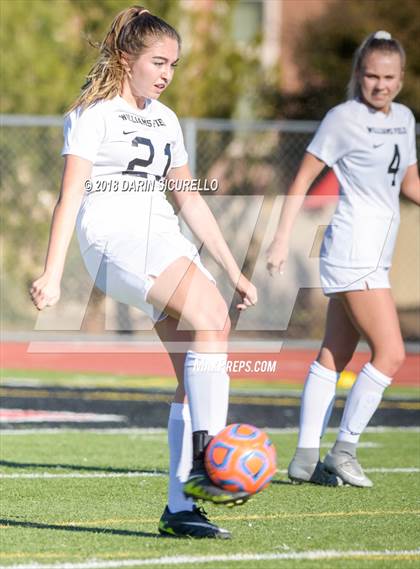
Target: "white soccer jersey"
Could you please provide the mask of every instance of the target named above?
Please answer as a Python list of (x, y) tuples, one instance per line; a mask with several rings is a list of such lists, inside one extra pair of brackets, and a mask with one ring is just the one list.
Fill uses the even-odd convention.
[(388, 115), (372, 109), (358, 100), (352, 100), (331, 109), (323, 120), (307, 150), (334, 170), (340, 185), (340, 197), (338, 205), (324, 238), (321, 255), (334, 265), (341, 267), (364, 268), (381, 266), (390, 267), (399, 224), (399, 196), (401, 183), (409, 166), (416, 163), (415, 120), (411, 111), (403, 105), (394, 102)]
[(78, 108), (67, 116), (65, 122), (63, 155), (71, 154), (92, 161), (92, 175), (79, 212), (76, 225), (81, 251), (87, 270), (98, 287), (113, 299), (136, 307), (143, 311), (154, 321), (160, 319), (160, 311), (147, 301), (148, 293), (154, 282), (153, 278), (158, 276), (177, 259), (185, 257), (191, 260), (211, 282), (216, 281), (202, 264), (196, 247), (182, 235), (177, 218), (163, 191), (161, 182), (171, 168), (186, 165), (187, 158), (181, 129), (176, 114), (156, 100), (148, 100), (144, 110), (134, 108), (118, 95), (112, 100), (98, 102), (81, 113)]
[(79, 215), (77, 227), (82, 251), (94, 240), (105, 239), (110, 235), (123, 232), (138, 235), (165, 232), (178, 229), (178, 219), (161, 189), (161, 182), (171, 168), (186, 165), (188, 157), (184, 145), (182, 132), (176, 114), (157, 100), (147, 100), (145, 109), (136, 109), (119, 96), (109, 100), (100, 101), (81, 112), (79, 108), (71, 112), (65, 119), (63, 155), (72, 154), (93, 162), (91, 184), (87, 188)]

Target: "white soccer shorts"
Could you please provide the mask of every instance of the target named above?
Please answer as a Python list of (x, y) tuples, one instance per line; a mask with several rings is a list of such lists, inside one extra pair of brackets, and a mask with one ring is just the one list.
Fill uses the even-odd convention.
[(342, 267), (338, 267), (321, 258), (320, 261), (320, 277), (323, 293), (327, 296), (332, 296), (338, 293), (343, 292), (374, 289), (386, 289), (391, 288), (389, 277), (389, 267), (354, 268)]
[(106, 242), (93, 242), (82, 254), (87, 269), (96, 286), (107, 295), (119, 302), (139, 308), (154, 322), (161, 320), (167, 316), (146, 300), (148, 293), (154, 282), (154, 277), (158, 277), (168, 266), (181, 257), (187, 257), (204, 273), (211, 282), (215, 283), (215, 279), (202, 263), (196, 247), (178, 231), (169, 233), (151, 234), (143, 239), (125, 234), (115, 234), (108, 237)]

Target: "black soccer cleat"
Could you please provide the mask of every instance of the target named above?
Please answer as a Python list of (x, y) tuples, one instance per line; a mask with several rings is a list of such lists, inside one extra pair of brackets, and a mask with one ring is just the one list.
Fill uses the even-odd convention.
[(219, 527), (209, 521), (205, 511), (201, 508), (194, 506), (193, 511), (183, 511), (172, 513), (166, 506), (159, 522), (158, 529), (160, 533), (165, 536), (178, 537), (205, 538), (230, 539), (231, 535), (229, 531)]
[(192, 471), (188, 479), (185, 483), (183, 489), (185, 496), (198, 500), (209, 501), (216, 505), (225, 505), (229, 506), (242, 505), (250, 498), (250, 494), (243, 491), (233, 492), (229, 491), (217, 486), (213, 483), (204, 469)]
[(233, 492), (226, 490), (216, 485), (212, 482), (205, 469), (204, 460), (205, 450), (211, 439), (206, 431), (197, 431), (193, 433), (193, 468), (183, 488), (184, 495), (195, 500), (200, 500), (212, 502), (213, 504), (230, 506), (241, 505), (247, 501), (250, 497), (248, 493), (243, 491)]

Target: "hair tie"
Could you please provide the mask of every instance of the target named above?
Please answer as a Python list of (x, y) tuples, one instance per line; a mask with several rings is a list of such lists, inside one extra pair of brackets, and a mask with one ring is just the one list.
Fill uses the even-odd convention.
[(150, 15), (150, 11), (146, 9), (144, 9), (140, 11), (137, 15), (137, 17), (141, 16), (144, 13), (149, 13)]
[(382, 30), (380, 30), (375, 33), (373, 37), (374, 39), (383, 40), (388, 40), (386, 41), (392, 40), (392, 37), (390, 33), (386, 31)]

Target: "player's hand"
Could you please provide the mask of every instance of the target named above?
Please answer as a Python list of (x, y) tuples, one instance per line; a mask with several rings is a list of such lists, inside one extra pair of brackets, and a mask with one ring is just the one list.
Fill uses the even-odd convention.
[(34, 281), (31, 286), (29, 291), (32, 301), (37, 309), (41, 310), (48, 306), (52, 306), (57, 303), (60, 297), (60, 283), (45, 273), (41, 277)]
[(242, 274), (241, 274), (237, 283), (236, 284), (235, 289), (239, 294), (242, 298), (242, 303), (237, 304), (237, 309), (242, 311), (247, 309), (247, 308), (256, 304), (258, 300), (258, 296), (256, 287)]
[(272, 241), (272, 242), (267, 251), (266, 256), (266, 265), (267, 269), (271, 276), (273, 276), (277, 273), (284, 274), (284, 272), (289, 252), (288, 240), (276, 239)]

